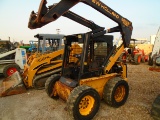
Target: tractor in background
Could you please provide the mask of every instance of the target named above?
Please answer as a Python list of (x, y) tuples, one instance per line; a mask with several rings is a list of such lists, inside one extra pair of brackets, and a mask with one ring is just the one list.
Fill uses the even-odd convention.
[(136, 44), (135, 45), (135, 41), (138, 41), (136, 39), (132, 39), (130, 40), (134, 42), (134, 44), (129, 46), (129, 47), (124, 49), (124, 50), (119, 58), (120, 61), (126, 62), (130, 62), (136, 65), (140, 64), (142, 62), (143, 63), (148, 61), (148, 56), (143, 49), (138, 48)]
[(38, 41), (31, 40), (30, 39), (29, 44), (24, 44), (23, 41), (21, 43), (19, 47), (19, 48), (23, 48), (26, 49), (27, 57), (28, 58), (31, 54), (36, 52), (37, 50)]
[(37, 51), (38, 41), (31, 40), (29, 41), (30, 45), (30, 46), (28, 50), (30, 52), (36, 52)]

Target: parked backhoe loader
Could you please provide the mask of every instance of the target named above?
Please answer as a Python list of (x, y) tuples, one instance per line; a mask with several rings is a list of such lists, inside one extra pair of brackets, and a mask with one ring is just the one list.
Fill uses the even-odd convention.
[(153, 47), (152, 52), (149, 57), (149, 58), (148, 64), (153, 67), (150, 67), (150, 71), (151, 70), (153, 69), (153, 70), (157, 68), (158, 71), (159, 67), (157, 66), (160, 66), (160, 57), (159, 59), (160, 53), (160, 28), (159, 26), (158, 32), (157, 32)]
[[(70, 35), (64, 37), (64, 44), (65, 44), (63, 60), (62, 70), (61, 74), (55, 74), (48, 78), (45, 84), (45, 88), (47, 93), (51, 98), (55, 99), (59, 97), (65, 101), (67, 101), (66, 109), (71, 117), (76, 120), (91, 120), (95, 115), (99, 109), (100, 103), (100, 99), (104, 99), (105, 102), (111, 106), (118, 107), (122, 105), (126, 102), (129, 92), (129, 88), (127, 80), (127, 65), (117, 60), (120, 55), (126, 46), (127, 48), (130, 42), (132, 31), (132, 23), (128, 20), (117, 13), (100, 1), (98, 0), (73, 0), (75, 1), (67, 0), (63, 0), (49, 8), (46, 7), (47, 0), (42, 0), (40, 4), (39, 10), (37, 15), (32, 11), (29, 22), (29, 28), (33, 29), (41, 27), (57, 19), (61, 16), (65, 14), (69, 9), (80, 2), (82, 2), (92, 7), (112, 20), (119, 24), (118, 26), (106, 30), (104, 29), (95, 29), (90, 32), (78, 34)], [(120, 47), (113, 46), (113, 36), (104, 34), (108, 33), (112, 33), (113, 32), (121, 32), (123, 42)], [(72, 45), (76, 43), (76, 45)]]
[(0, 92), (0, 96), (5, 96), (22, 93), (21, 91), (22, 89), (25, 93), (26, 90), (23, 89), (30, 88), (40, 89), (44, 88), (45, 82), (47, 78), (48, 77), (53, 74), (62, 72), (61, 71), (62, 61), (62, 56), (64, 52), (63, 49), (64, 45), (63, 44), (63, 39), (64, 35), (60, 34), (38, 34), (34, 36), (37, 38), (38, 38), (38, 47), (37, 52), (33, 53), (28, 59), (25, 65), (24, 64), (24, 69), (22, 73), (23, 74), (16, 72), (15, 73), (4, 80), (3, 81), (1, 85)]

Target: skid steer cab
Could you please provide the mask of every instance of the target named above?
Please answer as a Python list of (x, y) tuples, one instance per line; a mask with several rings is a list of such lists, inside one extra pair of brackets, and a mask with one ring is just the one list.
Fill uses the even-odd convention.
[(45, 84), (45, 89), (48, 95), (53, 99), (60, 98), (67, 102), (67, 109), (73, 118), (77, 120), (90, 120), (94, 117), (98, 110), (100, 106), (100, 100), (103, 99), (109, 105), (114, 107), (118, 107), (122, 105), (126, 102), (129, 92), (129, 87), (127, 81), (127, 66), (121, 62), (117, 61), (118, 58), (124, 48), (123, 44), (118, 48), (115, 46), (113, 46), (113, 36), (109, 35), (103, 35), (97, 36), (91, 32), (83, 34), (78, 34), (66, 36), (64, 37), (64, 41), (65, 47), (63, 60), (62, 71), (61, 75), (59, 74), (55, 74), (48, 78)]

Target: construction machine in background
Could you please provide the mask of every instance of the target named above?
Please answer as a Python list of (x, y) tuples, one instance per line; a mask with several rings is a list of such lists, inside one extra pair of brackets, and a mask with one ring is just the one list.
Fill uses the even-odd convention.
[(28, 50), (30, 52), (36, 52), (37, 50), (38, 41), (31, 40), (29, 41), (30, 45), (30, 46)]
[(160, 68), (157, 66), (160, 66), (160, 28), (159, 26), (158, 32), (157, 32), (153, 47), (151, 54), (150, 53), (148, 64), (153, 67), (150, 67), (150, 70), (155, 70), (153, 69), (158, 70), (160, 70)]
[(20, 43), (16, 42), (13, 43), (9, 40), (0, 40), (0, 54), (13, 50), (17, 48), (19, 44)]
[(38, 41), (31, 40), (30, 39), (29, 44), (23, 44), (19, 47), (22, 48), (26, 49), (27, 53), (36, 52), (37, 50)]
[[(160, 27), (159, 27), (155, 40), (152, 52), (150, 55), (148, 64), (150, 65), (149, 70), (152, 71), (160, 72)], [(160, 94), (158, 95), (157, 96), (153, 102), (151, 110), (151, 116), (156, 120), (160, 120)]]
[(63, 44), (63, 34), (38, 34), (34, 36), (37, 38), (38, 38), (38, 43), (37, 52), (34, 53), (30, 55), (25, 65), (24, 64), (24, 69), (22, 73), (14, 72), (16, 73), (12, 75), (2, 81), (0, 92), (0, 96), (5, 96), (22, 93), (21, 91), (22, 89), (25, 93), (26, 92), (25, 88), (31, 88), (40, 89), (44, 88), (44, 85), (47, 78), (48, 77), (53, 74), (57, 73), (57, 74), (61, 72), (62, 61), (63, 49), (64, 45)]
[(25, 65), (27, 60), (26, 50), (22, 48), (18, 48), (19, 44), (20, 43), (16, 42), (13, 43), (9, 40), (0, 40), (0, 74), (1, 74), (6, 78), (10, 76), (16, 72), (20, 72), (23, 71), (24, 67), (24, 63)]
[[(72, 1), (68, 0), (63, 0), (49, 8), (46, 7), (47, 0), (42, 0), (40, 4), (38, 14), (32, 12), (29, 20), (29, 28), (33, 29), (41, 27), (57, 19), (62, 16), (72, 7), (80, 2), (82, 2), (92, 7), (112, 20), (118, 24), (118, 26), (106, 30), (103, 28), (99, 29), (99, 28), (93, 30), (89, 32), (85, 33), (70, 35), (64, 37), (64, 44), (65, 44), (63, 60), (62, 70), (61, 74), (55, 74), (48, 78), (45, 84), (45, 88), (48, 96), (54, 99), (60, 98), (67, 102), (67, 106), (66, 109), (69, 113), (72, 119), (81, 120), (91, 120), (95, 116), (99, 109), (100, 105), (100, 99), (104, 99), (105, 102), (111, 106), (115, 107), (119, 107), (123, 105), (126, 101), (129, 93), (129, 88), (127, 80), (127, 65), (120, 61), (117, 61), (122, 52), (124, 48), (129, 46), (132, 32), (132, 23), (107, 6), (99, 0), (76, 0)], [(115, 45), (113, 46), (113, 35), (104, 35), (107, 33), (112, 33), (114, 32), (121, 32), (123, 42), (117, 49)]]
[(12, 75), (13, 73), (17, 71), (19, 72), (23, 70), (27, 60), (26, 50), (22, 48), (16, 48), (16, 49), (5, 52), (0, 54), (0, 74), (4, 74), (2, 75), (7, 78), (7, 77)]
[(59, 73), (61, 71), (62, 61), (63, 49), (64, 45), (63, 44), (63, 39), (64, 35), (62, 34), (38, 34), (33, 37), (39, 38), (38, 39), (38, 41), (37, 52), (32, 55), (28, 58), (27, 64), (24, 66), (24, 70), (22, 74), (22, 78), (25, 85), (28, 88), (34, 87), (36, 89), (40, 89), (44, 88), (44, 85), (47, 77), (55, 73)]

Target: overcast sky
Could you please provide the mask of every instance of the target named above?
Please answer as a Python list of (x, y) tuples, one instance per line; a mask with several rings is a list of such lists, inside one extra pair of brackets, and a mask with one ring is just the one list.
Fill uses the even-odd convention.
[[(63, 17), (61, 17), (57, 20), (54, 22), (50, 23), (45, 26), (44, 27), (32, 30), (28, 28), (28, 22), (31, 11), (33, 10), (37, 12), (41, 0), (0, 0), (0, 39), (6, 39), (10, 38), (12, 42), (14, 40), (20, 42), (18, 41), (23, 40), (26, 44), (30, 40), (35, 40), (34, 35), (38, 34), (39, 33), (56, 34), (56, 29), (60, 29), (60, 34), (66, 34), (64, 35), (79, 33), (83, 33), (88, 31), (89, 29), (75, 22)], [(160, 0), (100, 0), (105, 4), (110, 7), (122, 16), (126, 18), (132, 22), (133, 26), (133, 31), (132, 38), (145, 38), (149, 39), (150, 35), (152, 35), (156, 34), (160, 25)], [(88, 19), (93, 21), (100, 26), (107, 28), (113, 27), (117, 25), (117, 23), (115, 23), (106, 17), (89, 6), (86, 5), (82, 3), (79, 3), (79, 4), (75, 6), (70, 10)], [(58, 2), (60, 0), (48, 0), (47, 6), (51, 5), (54, 3)], [(116, 35), (115, 38), (117, 37)]]

